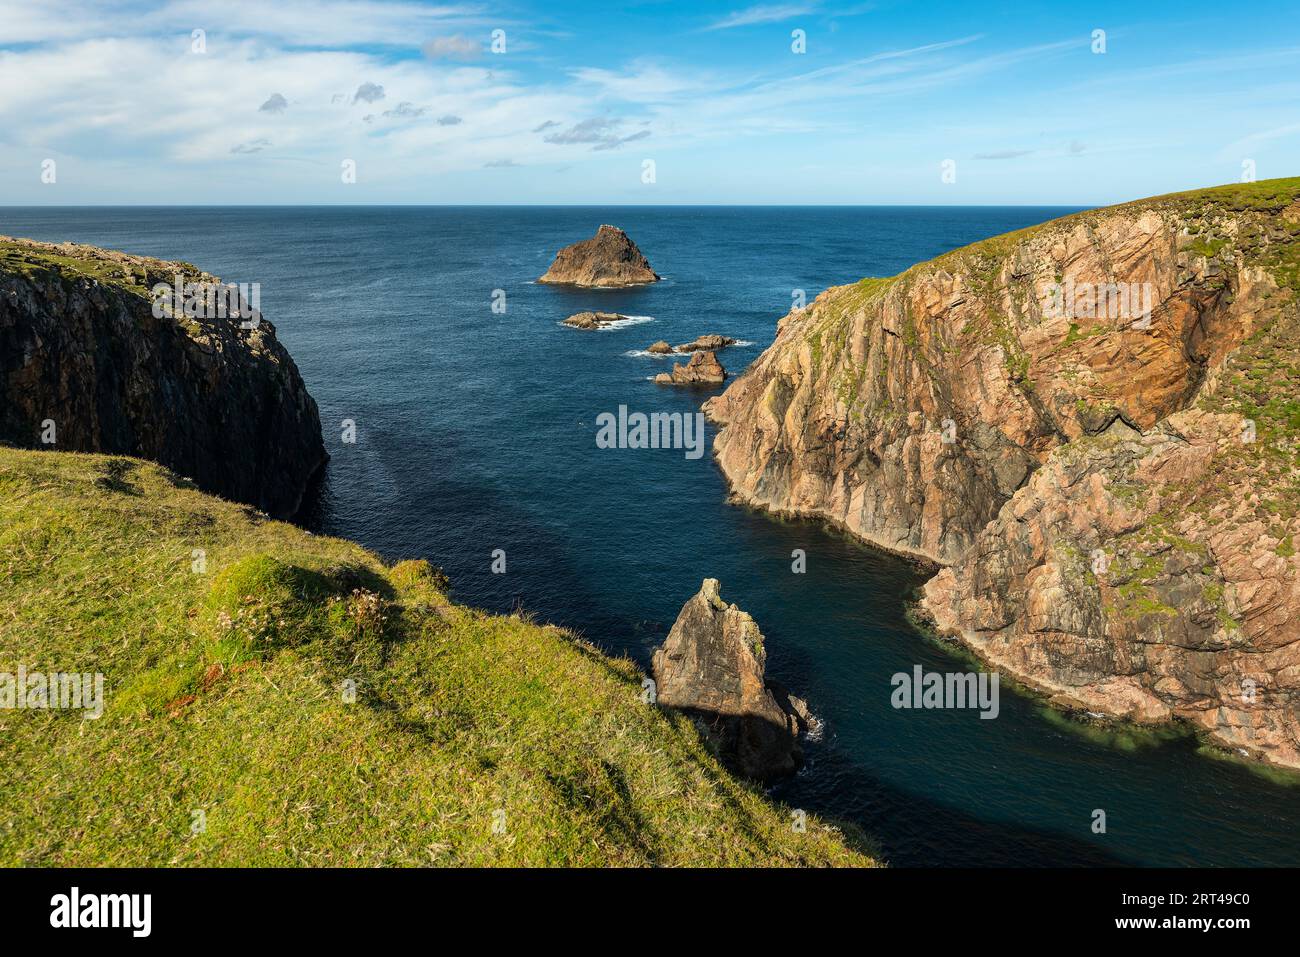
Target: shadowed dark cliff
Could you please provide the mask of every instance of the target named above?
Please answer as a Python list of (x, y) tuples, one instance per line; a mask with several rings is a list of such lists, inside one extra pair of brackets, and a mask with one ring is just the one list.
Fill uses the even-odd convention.
[(276, 517), (291, 517), (298, 509), (308, 481), (326, 460), (316, 404), (271, 324), (251, 313), (250, 302), (229, 296), (230, 305), (243, 308), (246, 315), (215, 316), (215, 308), (186, 307), (171, 296), (158, 308), (151, 292), (159, 283), (189, 285), (215, 307), (219, 281), (192, 266), (71, 244), (58, 245), (0, 238), (0, 442), (49, 450), (126, 454), (152, 459), (195, 481), (203, 490), (255, 506)]

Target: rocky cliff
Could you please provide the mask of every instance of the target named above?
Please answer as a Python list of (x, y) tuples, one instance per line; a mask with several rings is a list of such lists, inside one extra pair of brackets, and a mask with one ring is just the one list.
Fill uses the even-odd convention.
[[(197, 297), (219, 286), (218, 280), (188, 264), (163, 261), (70, 244), (56, 245), (0, 237), (0, 440), (19, 446), (64, 451), (121, 453), (153, 459), (194, 480), (203, 489), (285, 518), (296, 512), (309, 479), (326, 459), (316, 405), (270, 323), (257, 316), (206, 317), (202, 305), (187, 310), (183, 300), (168, 296), (158, 309), (152, 292), (156, 284), (193, 285)], [(251, 312), (248, 301), (232, 300), (230, 304)]]
[(941, 629), (1063, 704), (1148, 721), (1184, 718), (1221, 743), (1280, 764), (1300, 766), (1300, 591), (1294, 547), (1300, 498), (1300, 359), (1296, 294), (1300, 289), (1300, 178), (1179, 194), (1083, 213), (965, 247), (892, 277), (833, 288), (781, 320), (775, 344), (705, 410), (724, 426), (714, 445), (718, 459), (739, 498), (776, 511), (823, 517), (882, 547), (928, 560), (942, 569), (925, 589), (924, 605)]

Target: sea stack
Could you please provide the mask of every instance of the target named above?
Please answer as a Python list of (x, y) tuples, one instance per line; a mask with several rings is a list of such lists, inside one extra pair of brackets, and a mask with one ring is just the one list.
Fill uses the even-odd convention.
[(766, 681), (764, 637), (751, 615), (722, 600), (717, 579), (704, 579), (700, 591), (685, 603), (663, 646), (656, 651), (652, 661), (657, 704), (690, 712), (721, 760), (748, 778), (765, 781), (793, 773), (803, 762), (798, 736), (808, 730), (811, 720), (805, 703)]
[(661, 384), (680, 385), (716, 385), (725, 381), (727, 373), (712, 351), (699, 351), (691, 354), (691, 359), (685, 364), (674, 364), (672, 371), (656, 374), (654, 381)]
[(585, 287), (616, 288), (653, 283), (661, 278), (651, 269), (647, 259), (622, 229), (609, 225), (601, 225), (594, 237), (575, 243), (560, 250), (547, 272), (539, 278), (538, 283), (571, 285)]
[(233, 288), (187, 263), (162, 261), (83, 245), (46, 243), (0, 237), (0, 442), (53, 451), (112, 453), (149, 458), (193, 480), (202, 490), (257, 507), (278, 519), (295, 515), (310, 479), (326, 460), (317, 406), (272, 326), (246, 301), (235, 316), (213, 308), (220, 291)]

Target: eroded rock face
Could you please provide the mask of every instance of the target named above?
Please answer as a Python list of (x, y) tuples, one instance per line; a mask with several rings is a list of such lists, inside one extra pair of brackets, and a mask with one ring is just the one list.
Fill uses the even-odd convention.
[(709, 385), (721, 383), (725, 380), (727, 373), (711, 350), (693, 353), (688, 363), (675, 363), (671, 372), (657, 374), (654, 381), (661, 384), (684, 385)]
[(806, 725), (807, 705), (765, 682), (766, 653), (761, 632), (751, 616), (722, 600), (717, 579), (705, 579), (699, 592), (684, 605), (663, 646), (654, 655), (652, 664), (659, 704), (692, 712), (697, 717), (721, 759), (746, 776), (764, 781), (794, 772), (803, 760), (797, 737)]
[(1118, 424), (1102, 436), (1080, 440), (1055, 452), (980, 534), (966, 555), (925, 584), (923, 605), (941, 632), (956, 636), (990, 662), (1024, 678), (1065, 707), (1152, 722), (1178, 717), (1207, 733), (1216, 742), (1280, 764), (1300, 766), (1300, 702), (1297, 697), (1300, 584), (1292, 543), (1300, 528), (1295, 519), (1278, 516), (1287, 492), (1255, 488), (1269, 467), (1244, 438), (1249, 427), (1243, 416), (1196, 409), (1175, 413), (1144, 435)]
[[(943, 569), (925, 589), (924, 605), (939, 626), (1009, 673), (1074, 707), (1148, 721), (1186, 719), (1218, 742), (1281, 764), (1300, 766), (1300, 638), (1300, 594), (1295, 553), (1300, 488), (1300, 354), (1296, 291), (1300, 241), (1300, 179), (1171, 196), (1078, 215), (956, 251), (891, 278), (831, 289), (781, 321), (774, 345), (705, 410), (724, 426), (714, 443), (718, 461), (740, 498), (778, 511), (826, 517), (873, 543), (931, 561)], [(1121, 284), (1150, 295), (1151, 314), (1061, 309), (1059, 290)]]
[[(290, 356), (276, 338), (274, 327), (262, 318), (254, 329), (242, 329), (240, 318), (154, 317), (150, 290), (155, 283), (173, 283), (178, 272), (189, 282), (217, 282), (194, 267), (83, 246), (0, 239), (0, 440), (24, 447), (133, 455), (152, 459), (195, 481), (203, 490), (255, 506), (277, 517), (290, 517), (298, 508), (309, 480), (326, 460), (317, 408)], [(41, 442), (47, 420), (54, 424), (55, 444)]]
[[(1191, 244), (1178, 217), (1162, 210), (1121, 208), (1063, 219), (1021, 240), (1000, 237), (915, 267), (898, 277), (833, 288), (780, 321), (776, 342), (705, 411), (724, 426), (714, 445), (722, 468), (741, 497), (774, 510), (822, 516), (885, 548), (942, 563), (957, 559), (1034, 469), (1062, 442), (1103, 429), (1117, 417), (1146, 429), (1188, 402), (1210, 367), (1257, 328), (1272, 283), (1243, 271), (1228, 288), (1221, 265), (1179, 248)], [(1054, 286), (1114, 281), (1151, 285), (1154, 305), (1150, 329), (1133, 329), (1134, 318), (1047, 316)]]
[(551, 266), (537, 282), (592, 287), (618, 287), (652, 283), (661, 278), (651, 270), (649, 262), (622, 229), (608, 225), (601, 225), (593, 238), (575, 243), (560, 250)]

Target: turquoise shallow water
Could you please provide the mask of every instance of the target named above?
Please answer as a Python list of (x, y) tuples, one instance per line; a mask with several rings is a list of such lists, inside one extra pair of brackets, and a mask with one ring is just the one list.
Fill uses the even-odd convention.
[[(1300, 789), (1199, 753), (1191, 740), (1093, 736), (1004, 688), (997, 720), (980, 720), (974, 711), (901, 711), (890, 707), (891, 674), (912, 669), (964, 670), (963, 659), (921, 638), (904, 618), (904, 602), (923, 578), (915, 568), (811, 523), (779, 521), (727, 503), (725, 483), (709, 455), (692, 461), (677, 450), (598, 450), (595, 417), (622, 404), (635, 411), (693, 412), (707, 393), (661, 389), (646, 380), (667, 364), (634, 353), (659, 338), (679, 343), (715, 331), (752, 343), (720, 354), (725, 366), (737, 373), (768, 344), (797, 287), (811, 297), (829, 285), (890, 273), (970, 241), (1060, 215), (1068, 210), (1023, 208), (408, 208), (16, 209), (0, 210), (0, 232), (48, 240), (75, 240), (199, 264), (229, 280), (261, 283), (261, 306), (292, 353), (319, 404), (332, 460), (309, 521), (316, 529), (358, 540), (391, 559), (424, 555), (447, 570), (460, 600), (494, 609), (524, 608), (644, 662), (703, 577), (720, 578), (724, 596), (754, 614), (767, 636), (770, 673), (808, 701), (828, 727), (803, 773), (775, 790), (792, 805), (857, 822), (878, 836), (888, 859), (898, 864), (1300, 864)], [(616, 292), (582, 292), (532, 284), (560, 246), (592, 234), (603, 221), (623, 226), (666, 278), (654, 287)], [(570, 313), (593, 307), (651, 319), (608, 331), (582, 333), (557, 324)], [(339, 442), (343, 418), (357, 422), (358, 444)], [(791, 574), (791, 551), (807, 551), (807, 574)], [(507, 574), (490, 573), (493, 549), (506, 552)], [(1094, 809), (1107, 812), (1107, 833), (1091, 832)], [(495, 289), (506, 291), (506, 313), (490, 310)]]

